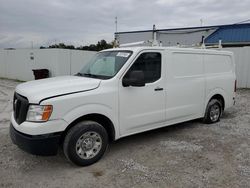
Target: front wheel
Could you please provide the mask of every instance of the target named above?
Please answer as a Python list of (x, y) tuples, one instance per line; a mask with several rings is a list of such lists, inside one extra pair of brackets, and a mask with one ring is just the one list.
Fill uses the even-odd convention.
[(219, 121), (222, 113), (222, 106), (220, 101), (216, 99), (211, 99), (208, 104), (206, 110), (205, 115), (203, 119), (204, 122), (209, 124), (214, 123)]
[(90, 165), (96, 162), (102, 157), (106, 150), (108, 143), (108, 136), (106, 131), (105, 128), (98, 123), (93, 121), (84, 121), (77, 124), (72, 128), (69, 131), (65, 138), (63, 146), (64, 153), (68, 160), (69, 160), (75, 164), (81, 166), (85, 166)]

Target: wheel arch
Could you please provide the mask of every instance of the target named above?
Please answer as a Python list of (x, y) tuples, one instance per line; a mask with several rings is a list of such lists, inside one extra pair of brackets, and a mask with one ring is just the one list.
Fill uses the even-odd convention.
[(222, 110), (224, 110), (226, 105), (226, 94), (224, 90), (220, 88), (217, 88), (215, 89), (207, 95), (205, 104), (204, 109), (204, 115), (208, 104), (211, 99), (218, 99), (222, 104)]
[(95, 113), (92, 113), (84, 115), (80, 117), (79, 117), (71, 122), (64, 131), (61, 138), (61, 143), (63, 142), (65, 137), (70, 129), (76, 125), (78, 123), (82, 121), (88, 121), (86, 120), (94, 121), (102, 125), (106, 130), (108, 134), (109, 140), (112, 141), (116, 139), (116, 131), (113, 122), (106, 116), (102, 114)]

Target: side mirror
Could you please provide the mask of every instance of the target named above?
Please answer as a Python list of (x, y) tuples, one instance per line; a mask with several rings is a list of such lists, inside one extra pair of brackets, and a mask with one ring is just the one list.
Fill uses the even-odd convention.
[(128, 78), (123, 78), (122, 83), (124, 87), (132, 86), (137, 87), (141, 87), (145, 86), (145, 81), (144, 72), (142, 71), (131, 71)]

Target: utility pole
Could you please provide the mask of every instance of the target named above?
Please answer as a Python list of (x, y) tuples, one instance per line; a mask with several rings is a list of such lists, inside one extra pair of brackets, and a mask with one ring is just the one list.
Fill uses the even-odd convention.
[(115, 32), (117, 32), (117, 22), (118, 24), (117, 19), (117, 15), (115, 18)]

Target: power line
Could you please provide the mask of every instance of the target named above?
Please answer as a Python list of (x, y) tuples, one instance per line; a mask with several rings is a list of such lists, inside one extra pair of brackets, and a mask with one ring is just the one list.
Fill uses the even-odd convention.
[(250, 21), (250, 19), (246, 19), (248, 20), (244, 20), (233, 24), (239, 24), (243, 23), (248, 22)]

